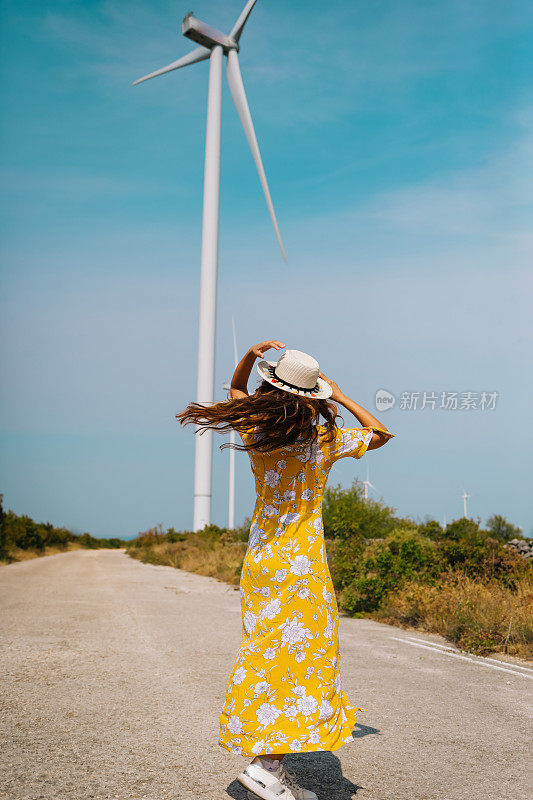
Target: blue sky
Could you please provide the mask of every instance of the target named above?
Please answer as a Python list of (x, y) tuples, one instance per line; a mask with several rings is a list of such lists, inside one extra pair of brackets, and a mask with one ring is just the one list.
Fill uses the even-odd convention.
[[(240, 352), (268, 337), (317, 356), (323, 370), (356, 400), (374, 411), (374, 392), (499, 392), (495, 410), (391, 409), (380, 416), (397, 438), (361, 461), (342, 460), (329, 481), (348, 485), (368, 469), (379, 496), (403, 514), (449, 520), (461, 516), (463, 487), (470, 493), (469, 512), (477, 518), (500, 512), (531, 534), (530, 470), (532, 438), (531, 219), (530, 207), (533, 106), (526, 54), (531, 49), (533, 16), (526, 2), (339, 1), (334, 2), (259, 0), (241, 42), (241, 68), (289, 263), (281, 260), (249, 151), (227, 88), (223, 100), (222, 194), (216, 380), (219, 400), (232, 369), (231, 316), (235, 314)], [(173, 1), (53, 2), (2, 2), (1, 396), (0, 485), (8, 508), (82, 532), (129, 537), (158, 523), (184, 529), (192, 525), (193, 434), (173, 419), (195, 394), (203, 157), (208, 66), (205, 62), (133, 88), (131, 81), (185, 54), (192, 45), (180, 35), (181, 19), (190, 8)], [(196, 16), (229, 31), (244, 2), (196, 0)], [(226, 523), (228, 452), (215, 449), (213, 522)], [(246, 454), (237, 455), (237, 520), (253, 511), (253, 490)]]

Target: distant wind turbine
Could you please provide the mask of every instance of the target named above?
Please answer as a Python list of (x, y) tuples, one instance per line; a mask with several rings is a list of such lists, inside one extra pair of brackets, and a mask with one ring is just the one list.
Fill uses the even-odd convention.
[(364, 498), (368, 500), (368, 488), (372, 488), (374, 491), (378, 491), (376, 489), (370, 481), (369, 478), (369, 474), (368, 465), (367, 467), (367, 475), (366, 480), (363, 481), (364, 489)]
[[(239, 67), (238, 54), (242, 32), (257, 0), (248, 0), (229, 35), (223, 33), (198, 20), (190, 13), (183, 20), (182, 33), (197, 43), (198, 47), (178, 60), (135, 81), (134, 85), (203, 60), (210, 59), (205, 156), (201, 264), (198, 358), (197, 402), (207, 405), (214, 403), (215, 339), (216, 327), (216, 298), (220, 193), (221, 109), (223, 56), (227, 57), (227, 76), (229, 88), (253, 156), (276, 235), (283, 257), (287, 261), (273, 206)], [(198, 530), (210, 523), (213, 432), (208, 430), (200, 436), (197, 430), (195, 449), (194, 509), (194, 530)]]
[(471, 495), (467, 494), (465, 490), (463, 490), (463, 494), (462, 496), (464, 508), (464, 518), (468, 518), (467, 511), (467, 499), (471, 497)]
[[(228, 528), (232, 530), (235, 526), (235, 451), (234, 446), (236, 442), (236, 432), (233, 428), (230, 433), (230, 445), (231, 443), (229, 458), (229, 485), (228, 508)], [(232, 318), (233, 343), (234, 365), (235, 369), (238, 362), (238, 355), (236, 339), (235, 322), (233, 315)], [(225, 383), (224, 388), (230, 390), (230, 385)]]

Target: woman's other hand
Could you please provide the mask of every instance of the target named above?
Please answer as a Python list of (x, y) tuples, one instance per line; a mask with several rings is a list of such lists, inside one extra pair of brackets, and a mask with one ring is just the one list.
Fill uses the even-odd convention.
[(321, 372), (319, 372), (319, 376), (324, 380), (332, 387), (333, 391), (332, 395), (329, 399), (335, 402), (340, 402), (343, 396), (343, 394), (336, 382), (328, 378)]
[(257, 358), (263, 359), (266, 351), (270, 349), (274, 349), (279, 350), (285, 348), (285, 344), (277, 340), (268, 340), (254, 346), (250, 347), (250, 351)]
[(339, 403), (352, 413), (363, 426), (369, 428), (373, 428), (373, 434), (368, 446), (368, 450), (376, 449), (382, 446), (394, 436), (380, 421), (364, 408), (356, 403), (343, 393), (335, 382), (329, 379), (321, 372), (319, 374), (322, 379), (329, 383), (333, 390), (333, 392), (330, 399)]

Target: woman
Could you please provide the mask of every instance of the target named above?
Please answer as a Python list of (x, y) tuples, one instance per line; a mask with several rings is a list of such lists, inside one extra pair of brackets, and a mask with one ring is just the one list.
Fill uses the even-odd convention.
[[(275, 339), (251, 347), (235, 369), (228, 401), (207, 407), (192, 402), (178, 417), (181, 422), (221, 431), (237, 430), (244, 443), (237, 448), (248, 452), (255, 481), (257, 497), (240, 581), (243, 622), (243, 640), (230, 676), (220, 720), (219, 744), (231, 752), (256, 757), (237, 779), (250, 790), (248, 797), (266, 800), (317, 800), (316, 794), (299, 786), (281, 763), (286, 753), (334, 750), (351, 740), (357, 711), (341, 689), (338, 636), (338, 614), (334, 590), (326, 558), (321, 511), (323, 494), (330, 469), (337, 459), (349, 456), (361, 458), (367, 449), (378, 449), (393, 436), (376, 418), (341, 392), (337, 384), (323, 376), (315, 359), (297, 350), (286, 350), (277, 363), (262, 360), (266, 350), (286, 347)], [(352, 413), (363, 427), (346, 429), (337, 427), (337, 402)], [(262, 359), (256, 366), (263, 381), (251, 396), (246, 387), (256, 358)]]

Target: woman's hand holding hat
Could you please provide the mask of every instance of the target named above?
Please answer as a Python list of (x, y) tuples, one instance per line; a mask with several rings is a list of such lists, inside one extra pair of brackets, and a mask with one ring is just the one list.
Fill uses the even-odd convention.
[(263, 359), (266, 351), (273, 348), (279, 350), (285, 348), (284, 344), (278, 340), (268, 340), (256, 345), (251, 347), (250, 350), (257, 358)]
[(239, 362), (235, 370), (232, 380), (230, 390), (230, 398), (236, 399), (248, 396), (247, 384), (252, 369), (255, 362), (256, 358), (263, 360), (263, 353), (272, 348), (279, 350), (286, 346), (278, 340), (268, 340), (251, 347)]
[(333, 402), (334, 401), (340, 402), (343, 394), (339, 387), (337, 383), (330, 379), (326, 377), (324, 373), (319, 372), (319, 376), (329, 384), (332, 388), (333, 392), (330, 398)]

